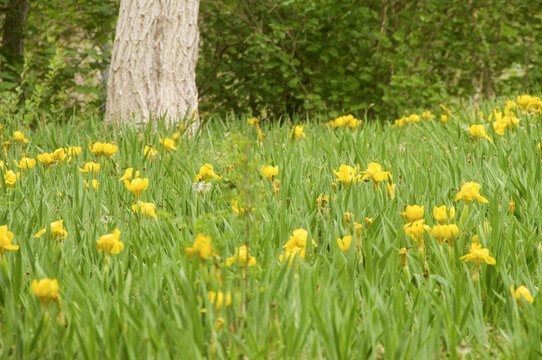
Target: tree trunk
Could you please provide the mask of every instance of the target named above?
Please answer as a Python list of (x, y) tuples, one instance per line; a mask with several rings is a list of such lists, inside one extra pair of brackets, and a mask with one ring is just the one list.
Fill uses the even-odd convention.
[(3, 30), (3, 35), (1, 52), (5, 59), (2, 63), (0, 71), (11, 75), (11, 78), (6, 80), (16, 83), (19, 83), (24, 64), (24, 36), (30, 4), (30, 0), (10, 0), (7, 8)]
[(109, 75), (106, 117), (108, 122), (125, 122), (148, 123), (150, 116), (156, 121), (163, 118), (168, 125), (180, 121), (194, 118), (197, 126), (197, 90), (195, 80), (195, 71), (198, 55), (199, 29), (197, 24), (199, 0), (121, 0), (120, 8)]

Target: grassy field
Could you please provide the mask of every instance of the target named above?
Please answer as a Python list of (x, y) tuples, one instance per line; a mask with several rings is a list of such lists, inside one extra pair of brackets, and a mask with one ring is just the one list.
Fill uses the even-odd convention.
[[(345, 118), (327, 126), (328, 119), (314, 119), (296, 133), (292, 124), (262, 123), (245, 119), (208, 121), (194, 137), (174, 136), (174, 130), (134, 130), (106, 128), (101, 122), (79, 121), (28, 129), (4, 121), (2, 141), (10, 141), (0, 155), (5, 165), (0, 182), (0, 230), (0, 354), (2, 358), (133, 359), (170, 358), (259, 358), (325, 359), (540, 358), (542, 354), (542, 302), (537, 295), (542, 275), (542, 199), (541, 158), (542, 114), (520, 100), (520, 106), (501, 101), (484, 104), (481, 108), (433, 109), (434, 119), (426, 114), (405, 118), (394, 126)], [(456, 209), (453, 219), (448, 209), (439, 228), (432, 209), (443, 205)], [(137, 189), (142, 190), (140, 201), (154, 204), (134, 212)], [(80, 172), (89, 160), (100, 164), (99, 172)], [(47, 158), (44, 153), (79, 145), (82, 152), (60, 150)], [(134, 169), (129, 185), (121, 179), (128, 167)], [(488, 139), (469, 125), (484, 124)], [(480, 185), (478, 197), (475, 187), (460, 189), (469, 181)], [(53, 282), (33, 283), (46, 278), (58, 280), (58, 293)], [(14, 133), (18, 129), (28, 138), (28, 144)], [(260, 170), (265, 166), (279, 166), (274, 177), (272, 169)], [(158, 151), (143, 155), (148, 144)], [(119, 229), (120, 237), (102, 237)], [(504, 120), (492, 111), (498, 105)], [(344, 119), (354, 128), (339, 126)], [(93, 142), (116, 143), (104, 147)]]

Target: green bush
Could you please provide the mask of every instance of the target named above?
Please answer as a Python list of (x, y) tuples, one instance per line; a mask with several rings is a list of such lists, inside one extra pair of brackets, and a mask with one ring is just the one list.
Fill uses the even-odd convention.
[[(197, 72), (201, 114), (249, 113), (261, 117), (275, 118), (283, 114), (324, 114), (327, 118), (344, 113), (362, 114), (368, 107), (370, 116), (390, 121), (405, 114), (436, 107), (440, 101), (474, 96), (485, 98), (535, 89), (542, 79), (541, 43), (537, 41), (542, 33), (542, 2), (486, 0), (468, 2), (447, 0), (414, 1), (366, 0), (207, 0), (200, 3), (200, 55)], [(32, 2), (25, 37), (25, 70), (22, 102), (15, 107), (26, 113), (23, 99), (40, 93), (44, 75), (48, 73), (60, 47), (62, 51), (62, 66), (56, 69), (54, 81), (49, 81), (40, 103), (40, 109), (46, 113), (51, 107), (55, 109), (55, 119), (62, 119), (72, 112), (94, 114), (106, 99), (104, 76), (109, 62), (119, 1), (84, 0), (80, 1), (53, 0), (44, 2)], [(6, 72), (0, 74), (0, 90), (13, 91), (17, 86)], [(8, 0), (0, 0), (0, 10), (6, 6)], [(4, 93), (3, 99), (12, 98)]]
[(201, 3), (200, 12), (201, 41), (198, 74), (201, 108), (203, 112), (242, 112), (248, 109), (257, 114), (278, 114), (310, 111), (325, 112), (330, 116), (346, 112), (358, 112), (373, 104), (372, 111), (383, 119), (391, 119), (409, 111), (421, 110), (423, 106), (436, 106), (441, 98), (477, 95), (488, 96), (521, 90), (540, 80), (541, 75), (536, 70), (542, 61), (535, 56), (542, 48), (536, 40), (541, 32), (542, 3), (520, 1), (484, 1), (468, 2), (446, 1), (364, 1), (324, 0), (314, 1), (292, 0), (272, 1), (250, 0), (237, 1), (209, 0)]
[(106, 70), (111, 54), (111, 41), (114, 35), (118, 4), (116, 0), (84, 0), (80, 1), (52, 0), (41, 2), (31, 2), (25, 34), (25, 67), (21, 79), (21, 84), (14, 82), (8, 71), (0, 72), (0, 80), (1, 104), (3, 116), (11, 115), (15, 118), (29, 122), (42, 117), (55, 121), (65, 119), (74, 112), (89, 114), (96, 114), (101, 104), (105, 102), (106, 96), (102, 74)]

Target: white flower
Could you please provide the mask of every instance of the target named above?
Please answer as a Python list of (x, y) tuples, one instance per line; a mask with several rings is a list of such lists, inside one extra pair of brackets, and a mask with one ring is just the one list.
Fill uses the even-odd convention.
[(211, 183), (207, 183), (203, 181), (199, 181), (201, 182), (194, 182), (192, 185), (194, 191), (198, 193), (203, 192), (208, 192), (211, 188), (212, 184)]

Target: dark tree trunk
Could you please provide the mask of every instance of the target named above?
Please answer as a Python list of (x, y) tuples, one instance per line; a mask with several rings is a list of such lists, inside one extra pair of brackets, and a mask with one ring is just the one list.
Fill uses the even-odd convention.
[(4, 77), (8, 76), (8, 81), (17, 83), (19, 82), (24, 63), (24, 37), (26, 24), (30, 6), (30, 0), (10, 0), (6, 12), (3, 33), (2, 46), (0, 51), (3, 58), (0, 70), (4, 73)]

